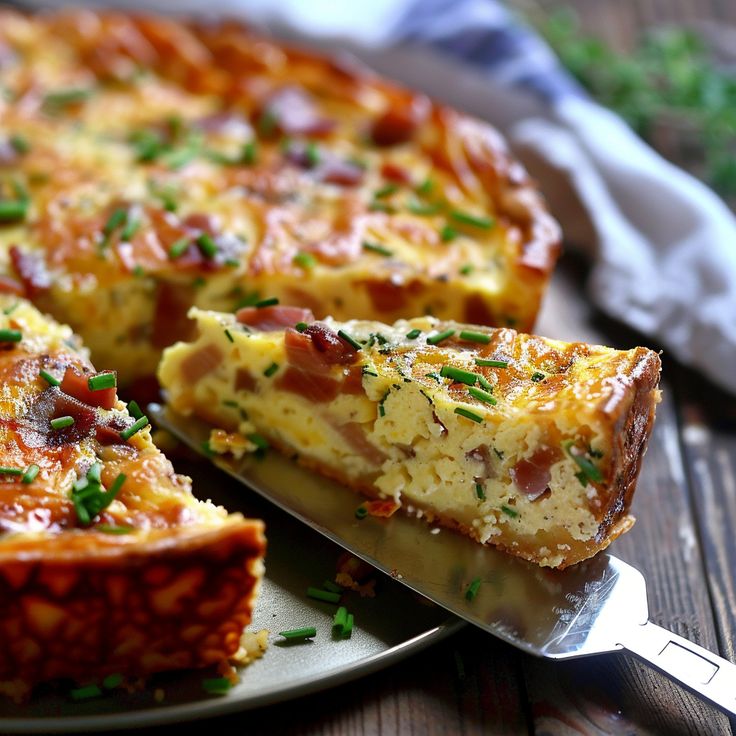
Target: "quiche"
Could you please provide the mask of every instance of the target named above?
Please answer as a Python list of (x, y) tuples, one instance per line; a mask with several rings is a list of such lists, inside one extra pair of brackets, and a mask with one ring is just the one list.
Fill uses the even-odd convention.
[(0, 693), (21, 700), (37, 683), (64, 677), (85, 686), (113, 674), (133, 681), (159, 671), (223, 663), (237, 650), (261, 580), (264, 540), (262, 524), (193, 498), (188, 477), (179, 476), (151, 440), (147, 420), (135, 405), (127, 406), (117, 398), (114, 372), (95, 372), (82, 345), (69, 328), (48, 319), (26, 301), (0, 297)]
[(388, 324), (366, 321), (316, 320), (308, 310), (273, 305), (260, 308), (247, 307), (234, 314), (192, 309), (200, 335), (192, 342), (177, 344), (165, 350), (158, 375), (171, 406), (180, 414), (199, 416), (215, 426), (211, 442), (214, 451), (246, 452), (270, 444), (310, 467), (374, 498), (379, 516), (401, 507), (540, 565), (562, 568), (594, 555), (634, 523), (629, 510), (659, 396), (660, 359), (656, 353), (641, 347), (625, 351), (522, 334), (508, 328), (490, 328), (425, 317)]
[(423, 315), (530, 330), (559, 250), (559, 230), (521, 165), (511, 157), (498, 133), (489, 125), (379, 78), (347, 59), (324, 57), (276, 43), (233, 21), (200, 23), (141, 15), (75, 10), (29, 16), (3, 8), (0, 21), (0, 289), (25, 296), (81, 335), (98, 365), (114, 365), (124, 382), (154, 374), (161, 348), (190, 335), (189, 306), (228, 311), (269, 298), (310, 308), (317, 317), (393, 320)]

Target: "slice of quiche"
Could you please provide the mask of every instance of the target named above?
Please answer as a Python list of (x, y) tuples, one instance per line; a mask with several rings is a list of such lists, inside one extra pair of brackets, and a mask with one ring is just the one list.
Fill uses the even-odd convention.
[(87, 10), (28, 15), (5, 9), (0, 11), (0, 286), (22, 294), (81, 335), (98, 365), (115, 365), (122, 382), (154, 373), (162, 348), (190, 335), (186, 314), (191, 305), (224, 311), (269, 297), (310, 307), (318, 317), (394, 320), (429, 313), (439, 317), (531, 329), (559, 249), (559, 231), (532, 182), (493, 127), (380, 78), (358, 65), (287, 47), (236, 23), (196, 22)]
[(267, 442), (309, 466), (367, 494), (412, 511), (539, 564), (561, 568), (592, 556), (633, 524), (628, 512), (658, 400), (659, 356), (645, 347), (624, 351), (521, 334), (507, 328), (493, 329), (423, 318), (395, 323), (316, 321), (308, 310), (271, 306), (224, 314), (192, 309), (200, 331), (195, 342), (178, 344), (166, 350), (158, 374), (173, 409), (185, 415), (194, 414), (214, 424), (213, 450), (252, 450)]
[(248, 519), (192, 497), (189, 479), (176, 474), (167, 458), (152, 444), (147, 420), (135, 405), (127, 406), (117, 398), (114, 372), (95, 372), (73, 331), (48, 319), (27, 302), (0, 298), (0, 693), (21, 699), (39, 682), (66, 677), (85, 685), (116, 673), (134, 680), (159, 671), (223, 663), (237, 650), (260, 584), (264, 541), (262, 522)]

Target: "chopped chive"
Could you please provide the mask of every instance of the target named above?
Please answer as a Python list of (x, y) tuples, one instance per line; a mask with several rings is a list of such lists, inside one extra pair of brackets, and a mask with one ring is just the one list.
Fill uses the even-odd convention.
[(355, 509), (355, 517), (360, 520), (364, 519), (368, 514), (368, 513), (367, 509), (363, 506), (362, 505)]
[(292, 261), (297, 265), (305, 269), (309, 269), (313, 268), (316, 264), (316, 260), (315, 256), (310, 253), (304, 252), (299, 252), (293, 257)]
[(480, 483), (476, 483), (475, 485), (475, 489), (476, 495), (479, 500), (485, 500), (486, 498), (484, 487)]
[(490, 217), (477, 216), (464, 212), (455, 210), (451, 213), (451, 217), (456, 221), (460, 223), (484, 229), (489, 229), (493, 227), (495, 223), (495, 219)]
[(361, 371), (362, 375), (366, 375), (374, 377), (379, 377), (373, 366), (369, 364), (361, 366)]
[(33, 482), (37, 476), (40, 470), (39, 466), (35, 464), (30, 464), (25, 470), (22, 477), (22, 483), (29, 484)]
[(95, 526), (95, 530), (103, 533), (115, 535), (123, 535), (131, 533), (134, 531), (133, 527), (122, 525), (116, 525), (100, 524)]
[(257, 159), (257, 145), (255, 141), (249, 141), (243, 145), (241, 157), (241, 162), (245, 165), (249, 166), (254, 164)]
[(378, 244), (375, 244), (370, 242), (364, 241), (362, 245), (363, 250), (375, 253), (387, 257), (393, 256), (393, 251)]
[(541, 372), (534, 372), (531, 377), (532, 382), (538, 382), (542, 381), (545, 377), (545, 374)]
[(311, 140), (307, 145), (305, 149), (305, 155), (307, 164), (309, 168), (314, 168), (319, 165), (320, 161), (320, 155), (319, 150), (316, 144)]
[(205, 692), (215, 695), (218, 694), (226, 694), (232, 687), (232, 682), (227, 678), (221, 677), (219, 678), (206, 678), (202, 680), (202, 686)]
[(0, 475), (22, 476), (24, 472), (23, 469), (17, 468), (1, 466), (0, 469)]
[(462, 275), (468, 275), (472, 273), (475, 269), (475, 266), (472, 264), (464, 264), (464, 265), (460, 267), (459, 272)]
[(259, 118), (257, 126), (259, 134), (266, 137), (270, 137), (276, 130), (278, 123), (277, 116), (271, 110), (265, 109)]
[(466, 590), (465, 595), (466, 600), (471, 601), (475, 598), (479, 590), (481, 583), (481, 578), (475, 578), (468, 586)]
[(582, 454), (573, 453), (572, 449), (575, 444), (574, 440), (568, 440), (563, 443), (563, 447), (574, 461), (580, 468), (582, 478), (579, 478), (581, 485), (586, 486), (588, 481), (599, 482), (603, 482), (603, 477), (599, 468), (589, 459)]
[(236, 409), (240, 408), (237, 402), (233, 400), (223, 400), (222, 404), (227, 407)]
[(477, 388), (471, 385), (468, 389), (468, 393), (473, 397), (485, 403), (492, 405), (496, 405), (497, 403), (496, 399), (488, 392), (484, 390)]
[(349, 613), (346, 618), (346, 621), (343, 627), (342, 632), (342, 638), (350, 638), (353, 629), (354, 623), (354, 615)]
[(134, 424), (120, 432), (120, 436), (124, 441), (128, 440), (139, 431), (149, 424), (147, 417), (143, 415), (134, 422)]
[(493, 387), (491, 383), (481, 374), (477, 374), (478, 382), (480, 386), (490, 393), (494, 392), (493, 391)]
[(125, 226), (121, 232), (120, 237), (121, 241), (125, 242), (129, 242), (138, 230), (141, 224), (140, 219), (128, 217)]
[(252, 443), (260, 450), (267, 450), (270, 446), (268, 442), (264, 437), (256, 433), (252, 433), (247, 435), (247, 439)]
[(515, 518), (519, 516), (519, 512), (506, 505), (502, 505), (501, 507), (501, 511), (506, 514), (511, 518)]
[(368, 208), (372, 211), (378, 211), (383, 212), (387, 214), (394, 214), (396, 211), (396, 209), (390, 205), (384, 202), (378, 201), (372, 201)]
[(168, 253), (170, 259), (175, 259), (179, 257), (185, 253), (188, 249), (190, 245), (190, 240), (186, 237), (182, 237), (174, 242), (170, 247)]
[(430, 216), (435, 214), (440, 211), (441, 208), (439, 204), (424, 204), (413, 202), (406, 205), (409, 212), (418, 216)]
[(108, 373), (103, 373), (93, 376), (88, 379), (88, 388), (92, 391), (97, 391), (116, 387), (116, 374), (113, 372), (106, 372)]
[(417, 193), (424, 195), (431, 193), (434, 187), (434, 181), (428, 177), (419, 185), (416, 188)]
[(436, 334), (427, 338), (427, 343), (432, 345), (436, 345), (454, 335), (456, 330), (448, 329), (444, 331)]
[(481, 366), (488, 367), (507, 368), (509, 364), (508, 361), (496, 360), (479, 358), (475, 358), (476, 365)]
[(257, 308), (262, 308), (279, 304), (279, 299), (277, 297), (273, 297), (265, 299), (255, 302), (253, 306)]
[(460, 339), (472, 342), (487, 344), (491, 341), (491, 337), (489, 335), (477, 332), (464, 330), (459, 333)]
[(88, 469), (86, 477), (88, 482), (101, 483), (101, 473), (102, 467), (101, 463), (96, 462)]
[(323, 584), (323, 589), (327, 590), (334, 593), (342, 593), (343, 591), (342, 587), (333, 582), (329, 580), (325, 580)]
[(287, 639), (304, 639), (316, 637), (316, 627), (305, 627), (279, 632), (279, 635)]
[(0, 222), (11, 222), (25, 219), (27, 214), (28, 204), (28, 200), (4, 200), (0, 202)]
[(205, 257), (210, 258), (215, 257), (218, 251), (217, 245), (211, 235), (207, 233), (202, 233), (197, 237), (196, 242), (200, 250)]
[(389, 196), (399, 190), (399, 186), (394, 183), (389, 183), (374, 192), (374, 199), (382, 199)]
[(2, 310), (4, 314), (8, 316), (12, 314), (20, 305), (20, 302), (15, 302), (15, 303), (8, 307)]
[(445, 224), (440, 231), (440, 237), (443, 242), (449, 242), (455, 239), (458, 234), (457, 230), (448, 224)]
[(120, 473), (115, 479), (106, 494), (107, 500), (107, 506), (115, 498), (121, 489), (127, 478), (126, 474)]
[(143, 413), (138, 404), (135, 400), (128, 401), (127, 407), (128, 413), (135, 419), (139, 419), (143, 417)]
[(421, 330), (416, 328), (415, 328), (406, 334), (406, 338), (412, 340), (416, 339), (417, 338), (421, 335)]
[(50, 424), (51, 428), (55, 430), (62, 429), (72, 426), (75, 422), (74, 418), (70, 416), (63, 416), (50, 420)]
[(45, 94), (42, 104), (48, 108), (57, 108), (80, 103), (88, 99), (92, 93), (91, 89), (83, 88), (70, 88)]
[(478, 376), (474, 373), (457, 368), (453, 366), (446, 365), (441, 368), (440, 376), (472, 386), (477, 382)]
[(224, 333), (229, 342), (234, 343), (234, 339), (231, 333), (228, 329), (224, 329)]
[(113, 232), (124, 224), (127, 218), (127, 210), (123, 208), (116, 208), (112, 213), (105, 224), (102, 231), (104, 236), (103, 240), (103, 244), (106, 244)]
[(0, 342), (20, 342), (22, 339), (22, 334), (19, 330), (9, 329), (0, 329)]
[(31, 147), (29, 142), (27, 138), (19, 134), (15, 134), (10, 136), (9, 141), (10, 145), (17, 153), (21, 154), (25, 154), (29, 152)]
[(118, 673), (114, 673), (107, 676), (103, 679), (102, 684), (105, 689), (114, 689), (121, 685), (124, 679), (122, 674)]
[(338, 330), (337, 335), (343, 340), (353, 347), (357, 351), (362, 350), (362, 345), (358, 342), (351, 336), (343, 330)]
[(305, 330), (307, 329), (308, 325), (307, 323), (303, 322), (297, 322), (295, 326), (295, 330), (301, 333)]
[(206, 457), (210, 458), (214, 457), (216, 453), (212, 448), (210, 444), (209, 440), (205, 440), (200, 443), (200, 448), (202, 452)]
[(477, 423), (483, 423), (483, 417), (473, 412), (462, 407), (455, 407), (454, 413), (469, 419)]
[(263, 375), (266, 377), (270, 377), (274, 375), (278, 371), (279, 367), (278, 363), (273, 362), (264, 370)]
[(347, 610), (345, 606), (340, 606), (337, 610), (333, 619), (333, 631), (341, 635), (347, 622)]
[(83, 687), (72, 689), (69, 694), (72, 699), (76, 701), (80, 701), (102, 696), (102, 690), (96, 685), (92, 684)]
[(430, 373), (426, 374), (426, 377), (434, 379), (437, 383), (441, 383), (439, 374), (434, 373)]
[(341, 596), (341, 594), (323, 590), (315, 587), (310, 586), (307, 590), (307, 596), (313, 599), (331, 603), (339, 603)]

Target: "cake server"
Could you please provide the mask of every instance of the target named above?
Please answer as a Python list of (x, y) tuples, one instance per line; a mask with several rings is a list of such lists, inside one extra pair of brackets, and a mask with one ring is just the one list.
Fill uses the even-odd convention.
[[(645, 581), (639, 570), (605, 552), (562, 572), (538, 567), (445, 529), (430, 529), (425, 521), (398, 513), (389, 518), (356, 518), (355, 511), (360, 502), (356, 494), (337, 483), (309, 471), (280, 454), (268, 453), (263, 459), (250, 456), (238, 461), (226, 455), (211, 458), (215, 465), (308, 526), (385, 573), (454, 614), (530, 654), (558, 660), (619, 651), (631, 653), (727, 713), (736, 716), (736, 665), (649, 621)], [(148, 411), (157, 424), (200, 453), (211, 429), (195, 419), (182, 417), (166, 407), (152, 403)]]

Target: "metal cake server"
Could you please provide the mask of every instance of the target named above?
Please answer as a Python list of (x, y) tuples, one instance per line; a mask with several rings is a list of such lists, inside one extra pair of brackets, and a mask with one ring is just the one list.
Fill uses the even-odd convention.
[[(736, 715), (736, 665), (649, 621), (645, 581), (639, 570), (606, 553), (564, 571), (547, 570), (525, 562), (447, 530), (430, 530), (424, 521), (398, 513), (388, 519), (355, 519), (356, 495), (339, 484), (314, 474), (281, 455), (270, 453), (262, 459), (247, 457), (240, 461), (224, 456), (213, 457), (214, 464), (271, 502), (352, 553), (456, 615), (528, 653), (553, 659), (566, 659), (623, 650), (628, 651), (729, 714)], [(165, 407), (153, 403), (148, 410), (156, 423), (199, 452), (209, 435), (209, 427), (195, 419), (182, 417)], [(468, 586), (476, 579), (481, 581), (475, 597), (467, 598)]]

